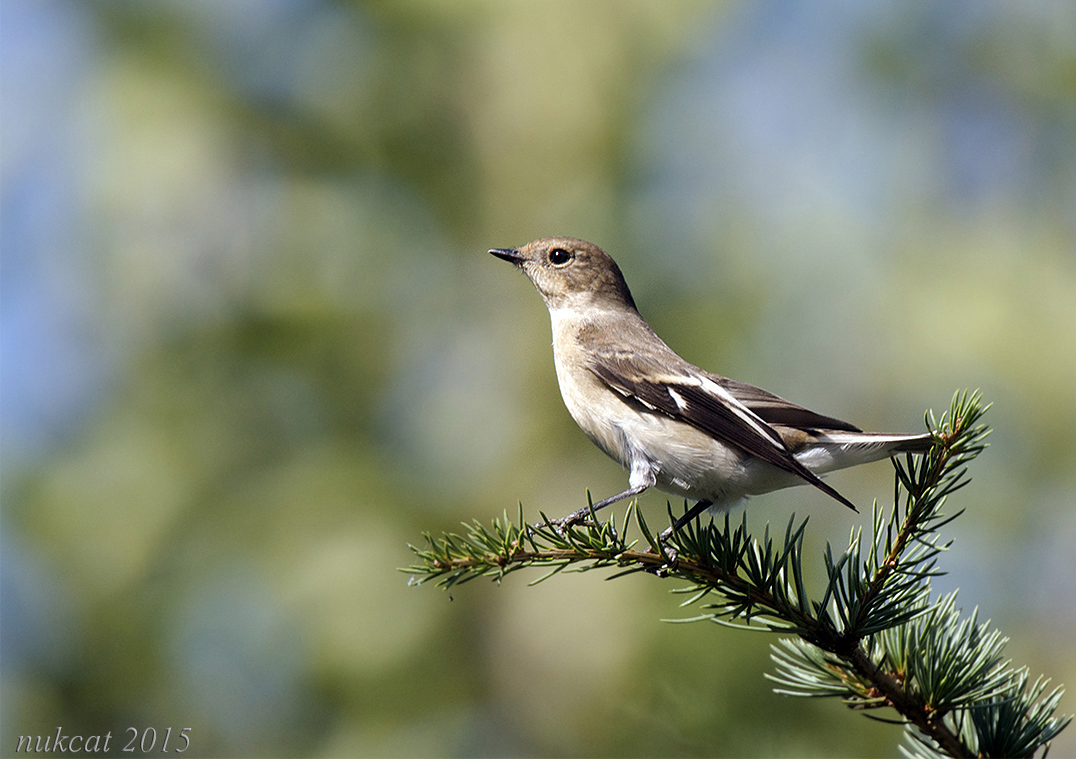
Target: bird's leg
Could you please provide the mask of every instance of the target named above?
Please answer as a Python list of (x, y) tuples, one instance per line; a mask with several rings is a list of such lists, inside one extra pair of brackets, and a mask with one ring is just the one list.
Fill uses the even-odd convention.
[(672, 535), (688, 523), (696, 518), (714, 504), (709, 500), (700, 500), (657, 537), (657, 545), (665, 554), (669, 561), (670, 565), (675, 566), (677, 558), (677, 551), (667, 544)]
[(622, 492), (602, 500), (587, 508), (583, 508), (560, 519), (553, 520), (553, 524), (562, 529), (579, 523), (587, 519), (592, 511), (596, 512), (612, 504), (641, 493), (650, 487), (647, 483), (630, 487)]
[(590, 514), (622, 500), (638, 495), (653, 486), (656, 482), (656, 474), (650, 462), (642, 457), (633, 461), (629, 478), (629, 488), (617, 494), (602, 500), (595, 504), (572, 513), (565, 517), (551, 521), (552, 525), (562, 532), (567, 528), (584, 521), (588, 518)]

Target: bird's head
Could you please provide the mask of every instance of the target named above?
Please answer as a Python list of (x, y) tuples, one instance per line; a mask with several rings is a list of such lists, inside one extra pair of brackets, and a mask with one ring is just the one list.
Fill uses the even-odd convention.
[(596, 245), (580, 239), (568, 237), (545, 237), (514, 249), (490, 249), (489, 253), (515, 264), (527, 275), (540, 293), (549, 309), (570, 308), (636, 308), (632, 297), (619, 268), (613, 259)]

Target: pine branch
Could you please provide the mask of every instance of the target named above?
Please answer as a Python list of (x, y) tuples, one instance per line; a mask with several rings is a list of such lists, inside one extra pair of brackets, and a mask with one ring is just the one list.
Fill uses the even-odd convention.
[(407, 569), (414, 585), (432, 581), (446, 588), (483, 576), (500, 582), (508, 573), (532, 566), (548, 568), (534, 584), (560, 572), (617, 568), (616, 577), (639, 572), (686, 581), (684, 607), (694, 606), (701, 612), (686, 621), (710, 621), (742, 628), (793, 634), (773, 647), (778, 692), (795, 696), (839, 696), (850, 708), (870, 713), (885, 706), (896, 711), (911, 737), (905, 751), (911, 756), (1033, 756), (1066, 727), (1071, 718), (1053, 716), (1062, 694), (1060, 687), (1043, 696), (1048, 682), (1040, 679), (1029, 687), (1027, 670), (1013, 670), (1000, 654), (1007, 640), (987, 624), (978, 624), (976, 611), (963, 620), (953, 594), (931, 600), (931, 578), (939, 574), (937, 559), (947, 548), (938, 531), (963, 512), (947, 515), (941, 511), (950, 496), (968, 484), (967, 466), (985, 447), (987, 428), (978, 422), (985, 411), (978, 393), (958, 393), (939, 421), (929, 411), (925, 420), (935, 443), (926, 455), (895, 460), (894, 502), (888, 513), (875, 503), (870, 540), (854, 529), (847, 548), (838, 554), (828, 543), (823, 556), (827, 579), (819, 599), (809, 594), (802, 566), (802, 548), (807, 522), (793, 516), (777, 538), (766, 524), (761, 540), (751, 535), (745, 513), (735, 527), (727, 514), (720, 524), (693, 520), (668, 541), (678, 560), (671, 562), (633, 501), (624, 522), (635, 526), (641, 537), (628, 541), (613, 522), (591, 522), (560, 530), (543, 514), (539, 525), (526, 525), (521, 504), (516, 523), (505, 516), (487, 527), (476, 520), (467, 525), (465, 534), (426, 535), (425, 548), (411, 547), (421, 562)]

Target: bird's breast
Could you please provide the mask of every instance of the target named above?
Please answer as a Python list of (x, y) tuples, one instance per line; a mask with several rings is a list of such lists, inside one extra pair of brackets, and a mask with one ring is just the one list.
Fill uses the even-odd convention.
[(626, 397), (603, 382), (588, 366), (594, 359), (578, 336), (588, 326), (570, 313), (551, 310), (555, 367), (562, 398), (571, 416), (592, 442), (629, 470), (637, 459), (645, 458), (655, 476), (657, 487), (663, 491), (698, 500), (723, 501), (740, 497), (751, 490), (750, 457), (737, 448), (713, 437), (686, 422), (649, 408), (634, 398)]

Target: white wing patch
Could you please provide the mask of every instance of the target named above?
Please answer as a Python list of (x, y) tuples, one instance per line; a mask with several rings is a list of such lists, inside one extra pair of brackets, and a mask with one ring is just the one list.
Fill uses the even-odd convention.
[(676, 404), (679, 410), (682, 412), (687, 409), (687, 403), (681, 395), (674, 390), (671, 386), (667, 388), (669, 394)]
[(783, 444), (774, 439), (774, 430), (724, 388), (706, 377), (700, 377), (699, 382), (700, 387), (707, 392), (716, 396), (732, 409), (735, 414), (780, 450), (786, 450)]

